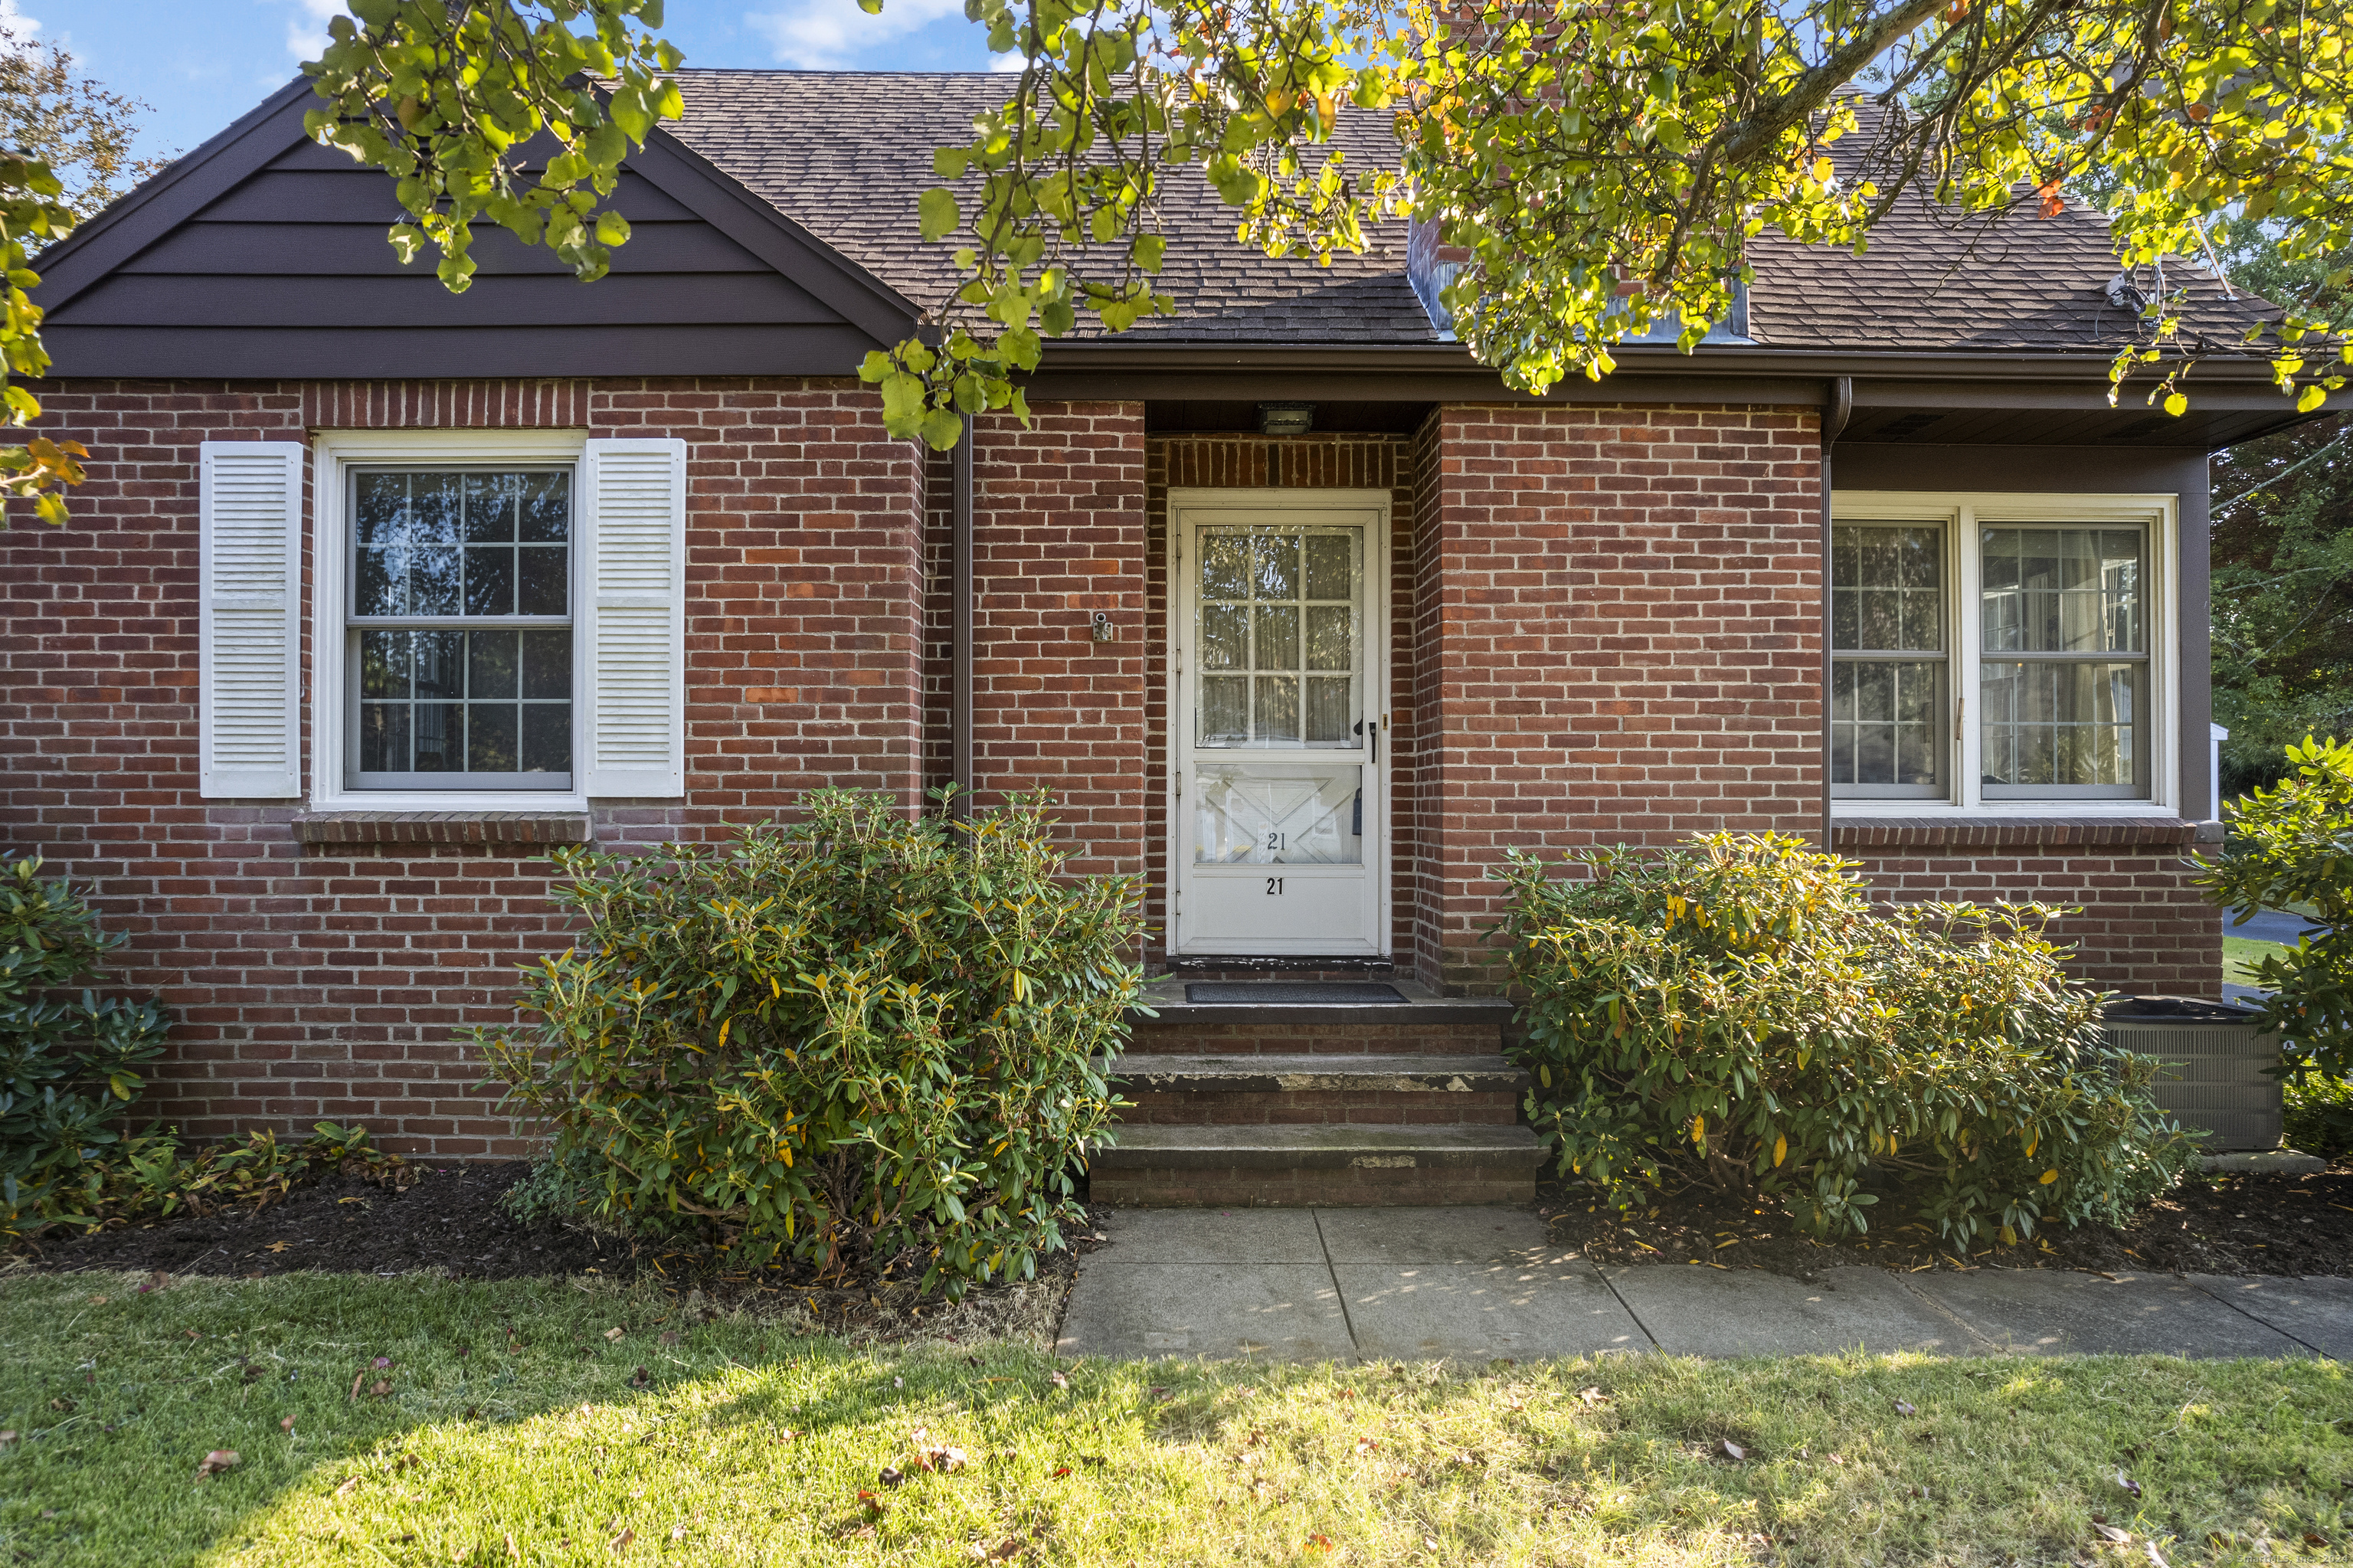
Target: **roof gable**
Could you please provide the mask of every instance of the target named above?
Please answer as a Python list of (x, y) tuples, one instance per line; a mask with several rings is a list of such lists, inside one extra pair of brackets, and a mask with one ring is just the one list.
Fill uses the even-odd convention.
[(473, 287), (455, 296), (440, 285), (428, 257), (400, 265), (384, 235), (401, 216), (387, 176), (305, 138), (301, 116), (316, 101), (299, 80), (39, 259), (46, 337), (59, 375), (119, 376), (388, 376), (849, 373), (869, 349), (908, 336), (917, 311), (911, 303), (662, 131), (626, 164), (611, 203), (633, 226), (606, 280), (584, 288), (556, 257), (488, 225), (478, 230)]

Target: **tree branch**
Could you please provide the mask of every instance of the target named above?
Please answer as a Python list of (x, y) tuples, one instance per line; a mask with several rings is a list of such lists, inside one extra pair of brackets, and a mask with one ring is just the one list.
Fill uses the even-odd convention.
[(1820, 64), (1805, 71), (1783, 95), (1740, 123), (1723, 143), (1725, 160), (1738, 166), (1758, 159), (1781, 135), (1810, 116), (1835, 90), (1860, 72), (1888, 46), (1935, 15), (1948, 0), (1903, 0), (1902, 4), (1869, 22)]

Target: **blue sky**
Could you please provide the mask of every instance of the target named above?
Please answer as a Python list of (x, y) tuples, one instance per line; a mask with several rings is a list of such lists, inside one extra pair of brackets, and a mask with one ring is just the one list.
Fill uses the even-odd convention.
[[(327, 18), (343, 9), (339, 0), (0, 0), (0, 24), (71, 51), (82, 73), (153, 107), (142, 129), (142, 153), (168, 155), (191, 149), (227, 125), (294, 75), (300, 61), (316, 52)], [(889, 0), (881, 17), (863, 15), (853, 0), (668, 0), (665, 32), (694, 66), (828, 69), (987, 69), (990, 64), (982, 31), (964, 19), (961, 0)]]

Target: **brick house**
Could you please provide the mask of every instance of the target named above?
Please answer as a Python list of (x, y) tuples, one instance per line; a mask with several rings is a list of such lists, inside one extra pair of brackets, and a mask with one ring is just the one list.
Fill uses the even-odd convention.
[[(1152, 968), (1181, 980), (1301, 975), (1391, 982), (1410, 1011), (1170, 999), (1138, 1085), (1125, 1191), (1231, 1201), (1445, 1180), (1472, 1196), (1519, 1191), (1532, 1148), (1499, 1055), (1488, 870), (1511, 845), (1549, 852), (1727, 828), (1825, 835), (1892, 897), (2030, 895), (2075, 905), (2081, 972), (2125, 991), (2216, 994), (2220, 936), (2181, 860), (2214, 814), (2207, 756), (2207, 454), (2292, 418), (2258, 367), (2205, 371), (2186, 418), (2108, 404), (2105, 368), (2137, 309), (2089, 214), (1968, 227), (1899, 213), (1862, 259), (1764, 244), (1744, 312), (1693, 354), (1630, 345), (1613, 376), (1533, 399), (1510, 393), (1433, 323), (1439, 251), (1397, 232), (1327, 270), (1243, 253), (1211, 199), (1176, 197), (1168, 276), (1179, 317), (1053, 345), (1029, 390), (1034, 422), (987, 418), (951, 457), (889, 439), (851, 368), (946, 298), (943, 255), (912, 241), (929, 152), (1003, 90), (987, 77), (688, 72), (689, 118), (632, 162), (617, 199), (636, 234), (596, 286), (492, 233), (464, 296), (392, 258), (390, 182), (302, 139), (307, 88), (293, 83), (44, 258), (48, 428), (91, 449), (72, 525), (0, 535), (12, 609), (0, 638), (0, 845), (89, 886), (129, 944), (121, 978), (165, 996), (179, 1020), (161, 1109), (192, 1133), (360, 1118), (394, 1147), (448, 1159), (518, 1152), (449, 1033), (507, 1015), (513, 965), (565, 939), (546, 899), (551, 843), (649, 846), (786, 811), (812, 786), (860, 785), (916, 805), (932, 784), (1053, 790), (1082, 870), (1145, 874)], [(2194, 280), (2192, 327), (2235, 338), (2250, 307)], [(1370, 1128), (1335, 1155), (1314, 1131)]]

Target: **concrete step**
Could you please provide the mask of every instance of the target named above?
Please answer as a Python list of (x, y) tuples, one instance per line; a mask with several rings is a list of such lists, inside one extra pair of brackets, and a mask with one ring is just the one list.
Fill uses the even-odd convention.
[(1149, 1125), (1122, 1124), (1114, 1146), (1097, 1151), (1091, 1162), (1091, 1194), (1096, 1202), (1145, 1205), (1418, 1205), (1454, 1203), (1523, 1203), (1532, 1202), (1542, 1146), (1532, 1130), (1521, 1126), (1462, 1124)]
[(1529, 1075), (1499, 1054), (1305, 1054), (1246, 1053), (1209, 1054), (1168, 1053), (1123, 1056), (1110, 1070), (1113, 1078), (1143, 1089), (1207, 1092), (1285, 1092), (1375, 1090), (1451, 1093), (1515, 1091), (1525, 1086)]
[(1150, 1054), (1126, 1055), (1111, 1070), (1131, 1104), (1120, 1113), (1122, 1125), (1411, 1124), (1479, 1123), (1505, 1126), (1515, 1121), (1526, 1075), (1499, 1055), (1254, 1054), (1222, 1055)]

